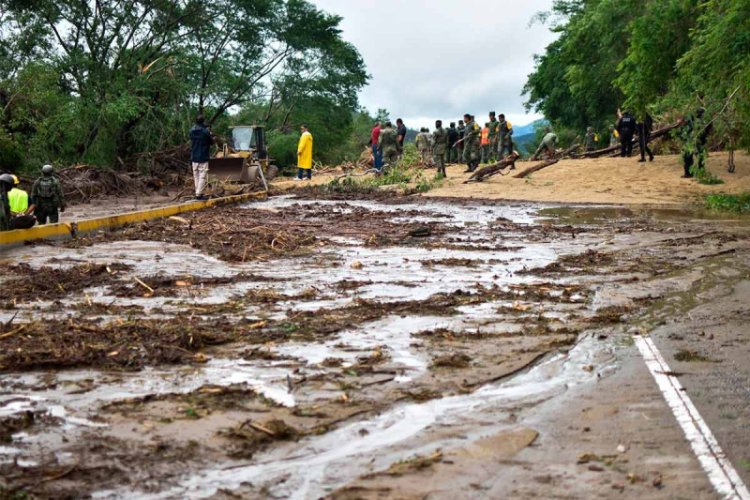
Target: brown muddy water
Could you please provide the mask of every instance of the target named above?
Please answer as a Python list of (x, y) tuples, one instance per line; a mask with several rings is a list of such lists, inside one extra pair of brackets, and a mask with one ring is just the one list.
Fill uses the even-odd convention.
[(554, 207), (525, 204), (443, 201), (302, 200), (286, 196), (264, 202), (138, 225), (73, 241), (14, 248), (4, 252), (1, 285), (11, 293), (0, 306), (0, 494), (28, 493), (37, 497), (156, 498), (198, 498), (227, 495), (315, 498), (337, 494), (350, 483), (420, 457), (431, 457), (544, 416), (549, 401), (562, 401), (573, 387), (592, 387), (618, 370), (620, 351), (629, 347), (630, 319), (658, 298), (687, 282), (694, 263), (730, 253), (747, 242), (745, 225), (678, 212), (632, 211), (610, 207)]

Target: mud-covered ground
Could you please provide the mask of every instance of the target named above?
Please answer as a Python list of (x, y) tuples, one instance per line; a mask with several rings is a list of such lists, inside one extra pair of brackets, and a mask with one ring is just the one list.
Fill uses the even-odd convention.
[[(705, 220), (685, 213), (420, 199), (330, 192), (312, 189), (299, 198), (277, 197), (262, 203), (198, 212), (68, 241), (15, 248), (2, 255), (0, 323), (0, 495), (44, 497), (230, 497), (361, 498), (610, 496), (623, 493), (649, 497), (712, 497), (713, 492), (633, 346), (631, 336), (657, 332), (699, 306), (710, 326), (736, 320), (730, 357), (741, 369), (723, 367), (721, 346), (710, 349), (692, 337), (673, 347), (675, 331), (664, 335), (671, 361), (684, 373), (693, 368), (718, 388), (732, 418), (715, 415), (739, 471), (750, 458), (748, 398), (745, 390), (747, 344), (740, 333), (750, 265), (748, 233), (742, 221)], [(729, 309), (711, 301), (731, 281), (738, 304)], [(739, 389), (725, 389), (728, 376)]]

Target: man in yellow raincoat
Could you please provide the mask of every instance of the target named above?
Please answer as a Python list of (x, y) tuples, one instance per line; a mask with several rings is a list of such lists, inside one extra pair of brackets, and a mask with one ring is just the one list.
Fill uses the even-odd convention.
[(311, 180), (312, 170), (313, 137), (306, 126), (302, 124), (301, 129), (302, 134), (298, 144), (298, 171), (296, 179), (302, 181), (306, 176), (307, 180)]

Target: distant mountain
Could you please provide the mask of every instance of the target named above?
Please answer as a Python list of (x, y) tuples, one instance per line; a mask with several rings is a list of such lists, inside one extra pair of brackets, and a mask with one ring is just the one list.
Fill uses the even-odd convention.
[(534, 135), (537, 127), (547, 125), (549, 122), (545, 119), (541, 119), (530, 123), (526, 125), (519, 126), (513, 125), (514, 131), (514, 136), (516, 139), (522, 136), (530, 135)]
[(514, 141), (514, 148), (523, 156), (527, 156), (534, 152), (537, 146), (536, 141), (536, 136), (534, 132), (518, 136), (517, 137), (514, 129), (513, 143)]

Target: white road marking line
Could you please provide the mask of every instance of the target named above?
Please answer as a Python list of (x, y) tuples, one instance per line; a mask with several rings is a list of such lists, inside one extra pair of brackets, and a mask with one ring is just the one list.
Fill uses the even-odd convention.
[(678, 379), (670, 374), (671, 370), (652, 340), (645, 336), (634, 336), (634, 340), (647, 366), (678, 422), (685, 434), (688, 441), (715, 489), (723, 498), (728, 499), (750, 500), (750, 493), (740, 477), (728, 459), (705, 422), (684, 390)]

